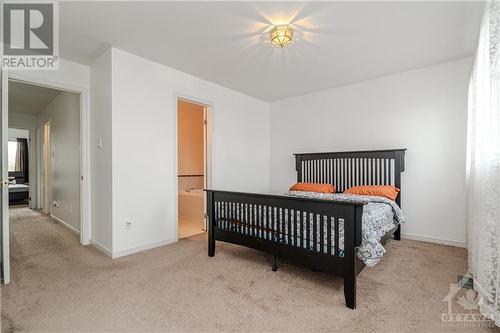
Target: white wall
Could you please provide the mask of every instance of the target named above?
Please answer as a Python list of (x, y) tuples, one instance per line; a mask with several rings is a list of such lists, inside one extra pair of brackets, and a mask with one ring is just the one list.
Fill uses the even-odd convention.
[(91, 98), (91, 126), (92, 132), (91, 136), (92, 184), (92, 241), (111, 255), (113, 246), (112, 223), (113, 219), (112, 200), (112, 126), (111, 63), (111, 51), (109, 48), (105, 53), (98, 58), (90, 67), (90, 75), (91, 87), (90, 92)]
[(467, 96), (468, 77), (472, 62), (470, 58), (441, 64), (342, 87), (271, 103), (271, 183), (273, 192), (283, 193), (295, 180), (293, 152), (309, 152), (399, 148), (407, 148), (406, 170), (402, 178), (402, 208), (408, 222), (402, 228), (403, 234), (456, 244), (465, 244), (465, 164)]
[[(190, 96), (207, 102), (212, 105), (213, 151), (213, 188), (265, 192), (270, 188), (269, 104), (259, 100), (140, 57), (112, 48), (112, 91), (113, 217), (113, 254), (120, 255), (141, 248), (162, 244), (176, 239), (176, 221), (174, 216), (177, 175), (176, 154), (176, 102), (175, 94)], [(127, 220), (133, 223), (130, 229), (125, 228)], [(150, 176), (153, 169), (155, 173), (154, 181)]]
[(8, 130), (8, 140), (11, 141), (15, 141), (19, 138), (29, 139), (29, 130), (14, 128), (9, 127)]
[(37, 117), (36, 115), (20, 113), (14, 112), (16, 113), (9, 113), (9, 127), (19, 128), (26, 129), (31, 129), (35, 130), (37, 126)]
[(59, 204), (50, 206), (50, 213), (55, 219), (80, 233), (80, 95), (75, 93), (61, 92), (38, 114), (39, 127), (50, 120), (51, 160), (51, 203), (55, 201)]
[(9, 77), (15, 77), (37, 82), (44, 82), (48, 84), (53, 83), (57, 85), (62, 83), (66, 86), (73, 86), (79, 88), (84, 88), (88, 89), (89, 85), (89, 67), (62, 59), (60, 59), (58, 70), (45, 70), (35, 71), (31, 70), (9, 71)]

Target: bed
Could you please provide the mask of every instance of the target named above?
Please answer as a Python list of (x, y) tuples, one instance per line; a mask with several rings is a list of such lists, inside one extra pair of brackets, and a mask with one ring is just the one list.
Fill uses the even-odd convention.
[(11, 184), (8, 186), (9, 192), (9, 204), (12, 205), (21, 205), (28, 204), (29, 202), (29, 185), (25, 184)]
[[(329, 183), (335, 185), (337, 194), (333, 195), (314, 195), (306, 193), (289, 193), (281, 195), (246, 193), (211, 190), (206, 190), (208, 223), (208, 256), (214, 256), (216, 240), (240, 245), (268, 252), (273, 256), (272, 268), (275, 272), (278, 267), (277, 258), (285, 258), (308, 266), (315, 270), (333, 273), (344, 278), (344, 294), (347, 307), (356, 309), (356, 277), (367, 264), (371, 266), (380, 260), (380, 255), (371, 258), (376, 261), (366, 261), (362, 254), (365, 250), (367, 217), (377, 204), (386, 206), (391, 204), (380, 202), (380, 198), (348, 196), (342, 193), (351, 186), (366, 185), (393, 185), (401, 190), (401, 173), (404, 171), (404, 158), (406, 149), (294, 154), (298, 182), (319, 183)], [(392, 207), (392, 221), (384, 222), (384, 218), (375, 219), (377, 224), (381, 224), (377, 241), (382, 247), (391, 237), (400, 241), (402, 219), (399, 218), (401, 202), (401, 191)], [(369, 258), (376, 251), (368, 254)]]

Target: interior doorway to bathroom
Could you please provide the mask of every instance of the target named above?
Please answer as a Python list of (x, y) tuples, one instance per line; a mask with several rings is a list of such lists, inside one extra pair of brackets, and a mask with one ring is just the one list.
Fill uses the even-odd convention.
[(207, 187), (207, 182), (209, 169), (207, 166), (207, 136), (208, 128), (207, 123), (209, 108), (210, 106), (182, 98), (177, 99), (177, 132), (178, 164), (178, 239), (189, 237), (206, 231), (205, 211), (205, 197), (203, 189)]

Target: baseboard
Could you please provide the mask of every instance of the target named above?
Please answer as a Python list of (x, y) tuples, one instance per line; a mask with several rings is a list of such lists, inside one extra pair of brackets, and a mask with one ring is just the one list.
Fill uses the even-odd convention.
[(139, 252), (151, 249), (169, 244), (174, 242), (178, 240), (176, 239), (172, 239), (168, 240), (160, 241), (145, 245), (121, 251), (113, 252), (112, 255), (112, 259), (126, 256)]
[(112, 251), (108, 249), (108, 248), (96, 241), (92, 240), (91, 243), (92, 247), (93, 246), (101, 252), (108, 256), (112, 258)]
[(439, 244), (452, 246), (464, 248), (468, 248), (467, 247), (465, 242), (460, 242), (451, 240), (421, 236), (419, 235), (405, 234), (404, 233), (401, 235), (403, 239), (407, 239), (412, 240), (427, 242)]
[(54, 215), (50, 214), (50, 218), (61, 224), (67, 228), (71, 231), (78, 235), (80, 235), (80, 231), (75, 228), (59, 218)]

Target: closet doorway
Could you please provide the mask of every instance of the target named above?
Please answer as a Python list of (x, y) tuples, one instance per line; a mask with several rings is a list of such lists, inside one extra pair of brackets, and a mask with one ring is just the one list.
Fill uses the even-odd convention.
[(210, 106), (182, 98), (177, 98), (177, 151), (178, 215), (178, 239), (189, 237), (206, 231), (206, 222), (205, 218), (206, 206), (204, 188), (208, 187), (209, 171), (207, 160), (208, 144), (208, 115)]

